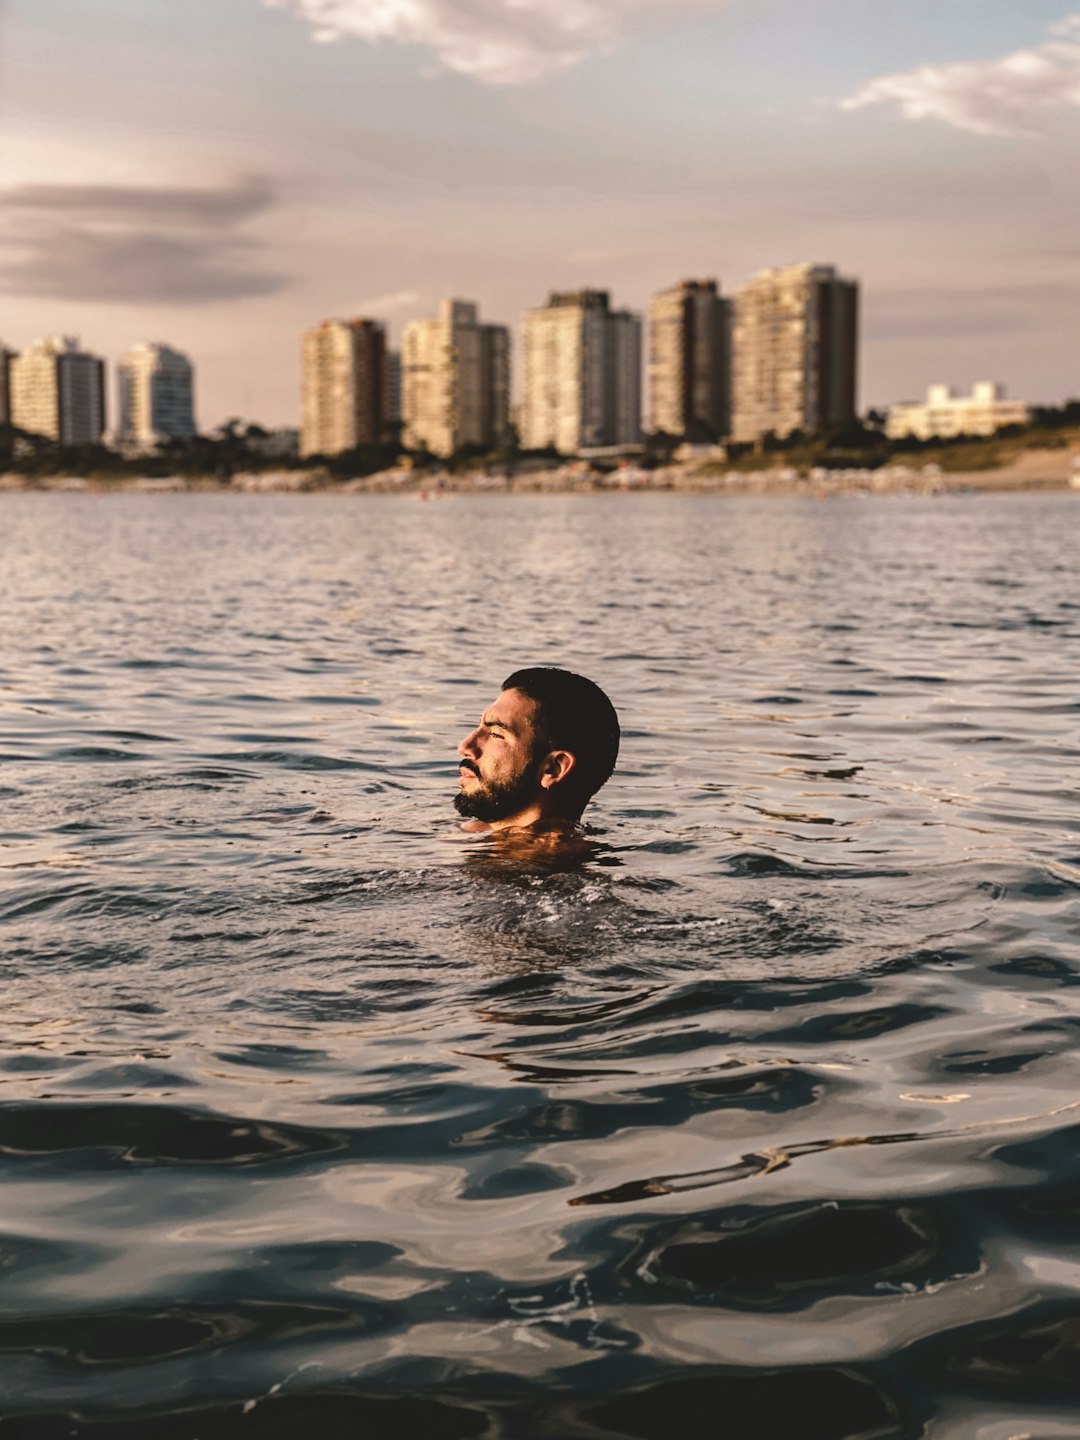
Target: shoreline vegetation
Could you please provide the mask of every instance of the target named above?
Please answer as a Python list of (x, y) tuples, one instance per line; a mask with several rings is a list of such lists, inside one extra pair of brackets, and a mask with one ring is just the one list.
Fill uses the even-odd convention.
[(919, 494), (1080, 490), (1080, 402), (1071, 402), (1060, 411), (1045, 411), (1039, 424), (980, 438), (966, 436), (950, 442), (888, 442), (880, 431), (857, 423), (853, 431), (827, 438), (795, 436), (780, 443), (768, 437), (756, 447), (682, 446), (669, 437), (650, 437), (637, 453), (574, 459), (510, 451), (488, 454), (463, 453), (444, 463), (427, 454), (405, 454), (393, 443), (341, 455), (300, 460), (259, 452), (265, 431), (233, 421), (191, 444), (162, 446), (154, 456), (125, 457), (101, 445), (69, 450), (35, 437), (24, 437), (0, 459), (0, 491), (406, 494), (428, 499), (444, 495), (486, 493), (671, 492), (768, 495)]
[(341, 478), (322, 468), (239, 471), (227, 478), (214, 475), (35, 475), (0, 473), (0, 492), (182, 493), (307, 494), (405, 494), (427, 499), (460, 494), (678, 492), (741, 495), (808, 495), (818, 498), (847, 494), (930, 494), (1080, 490), (1080, 449), (1073, 453), (1037, 450), (993, 469), (947, 471), (934, 465), (916, 466), (899, 462), (872, 469), (773, 465), (743, 470), (715, 463), (684, 462), (644, 469), (629, 464), (601, 472), (577, 462), (561, 465), (463, 470), (388, 468), (363, 477)]
[(818, 500), (844, 494), (963, 494), (974, 491), (1080, 491), (1080, 470), (1056, 452), (1033, 451), (1019, 463), (975, 471), (939, 471), (896, 464), (869, 471), (842, 468), (822, 474), (789, 467), (765, 467), (748, 471), (689, 462), (650, 469), (623, 467), (604, 472), (574, 464), (538, 469), (451, 472), (440, 469), (389, 469), (344, 481), (324, 469), (271, 469), (237, 473), (226, 480), (215, 475), (38, 475), (0, 474), (0, 491), (30, 491), (152, 494), (211, 491), (220, 494), (264, 494), (413, 495), (427, 501), (449, 494), (588, 494), (592, 492), (651, 494), (660, 491), (680, 491), (688, 494), (771, 495), (811, 495)]

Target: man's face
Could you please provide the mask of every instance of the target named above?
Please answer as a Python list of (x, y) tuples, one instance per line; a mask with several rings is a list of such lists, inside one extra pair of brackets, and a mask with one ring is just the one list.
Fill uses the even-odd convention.
[(525, 810), (539, 795), (538, 762), (542, 757), (535, 755), (533, 720), (536, 703), (515, 689), (503, 691), (485, 712), (479, 724), (459, 745), (461, 787), (454, 803), (460, 814), (489, 823), (509, 819)]

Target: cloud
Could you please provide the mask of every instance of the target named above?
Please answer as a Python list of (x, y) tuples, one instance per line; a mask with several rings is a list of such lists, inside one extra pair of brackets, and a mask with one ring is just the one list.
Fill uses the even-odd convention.
[(874, 342), (920, 340), (973, 340), (1038, 332), (1050, 325), (1058, 326), (1062, 316), (1080, 312), (1080, 285), (1044, 283), (1021, 286), (1000, 286), (962, 290), (914, 289), (880, 292), (868, 301), (865, 322), (865, 338)]
[(0, 281), (21, 295), (103, 303), (150, 302), (188, 304), (273, 293), (283, 287), (283, 276), (257, 272), (257, 246), (247, 241), (168, 236), (162, 234), (106, 235), (71, 227), (39, 235), (28, 256), (9, 264), (0, 264)]
[(908, 120), (936, 119), (961, 130), (990, 136), (1038, 135), (1041, 122), (1051, 110), (1080, 106), (1080, 13), (1075, 13), (1053, 27), (1054, 40), (989, 61), (926, 66), (912, 71), (877, 78), (839, 103), (845, 111), (881, 103), (895, 103)]
[(182, 225), (229, 225), (237, 223), (265, 210), (275, 201), (274, 192), (265, 177), (245, 177), (229, 188), (169, 187), (62, 184), (28, 184), (11, 188), (3, 194), (6, 206), (25, 210), (78, 212), (84, 219), (112, 221), (126, 217), (140, 220), (150, 217)]
[(85, 184), (23, 184), (0, 193), (9, 224), (0, 255), (0, 286), (20, 295), (117, 304), (152, 302), (183, 304), (242, 298), (281, 290), (286, 278), (260, 268), (262, 244), (238, 231), (245, 221), (265, 213), (277, 200), (271, 184), (263, 177), (247, 177), (222, 187), (168, 187)]
[(413, 306), (417, 304), (421, 298), (419, 292), (412, 290), (402, 290), (360, 300), (354, 308), (356, 313), (362, 315), (376, 315)]
[(443, 67), (491, 84), (525, 84), (574, 65), (591, 53), (609, 48), (636, 18), (669, 16), (672, 12), (719, 5), (723, 0), (262, 0), (267, 6), (294, 11), (313, 26), (317, 42), (332, 42), (347, 38), (420, 45), (431, 49)]

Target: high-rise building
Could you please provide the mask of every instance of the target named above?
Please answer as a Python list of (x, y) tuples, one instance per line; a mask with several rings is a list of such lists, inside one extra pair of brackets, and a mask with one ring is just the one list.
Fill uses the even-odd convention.
[(389, 425), (400, 424), (402, 417), (402, 369), (400, 352), (387, 349), (386, 357), (385, 419)]
[(650, 430), (701, 443), (719, 440), (730, 432), (730, 356), (731, 302), (720, 295), (717, 281), (687, 279), (653, 296), (649, 310)]
[(381, 441), (386, 420), (386, 348), (384, 327), (376, 320), (359, 318), (346, 321), (327, 320), (303, 334), (301, 356), (302, 380), (301, 455), (332, 455)]
[(10, 365), (16, 354), (0, 342), (0, 426), (7, 426), (11, 423)]
[(136, 452), (152, 451), (161, 441), (193, 439), (196, 433), (194, 410), (194, 369), (189, 359), (182, 353), (164, 344), (139, 342), (120, 360), (117, 368), (119, 395), (119, 419), (117, 442), (122, 450)]
[(401, 404), (405, 446), (446, 458), (467, 445), (490, 449), (507, 444), (509, 433), (510, 343), (506, 326), (480, 323), (475, 303), (446, 298), (437, 317), (411, 323), (403, 333), (401, 357)]
[(586, 290), (552, 293), (546, 305), (526, 312), (523, 329), (524, 380), (521, 413), (521, 442), (523, 449), (552, 449), (570, 455), (585, 447), (636, 444), (640, 439), (641, 389), (641, 317), (629, 311), (611, 311), (607, 291)]
[(736, 294), (733, 333), (733, 439), (749, 443), (770, 432), (781, 439), (796, 431), (815, 432), (853, 420), (856, 413), (858, 314), (858, 287), (855, 281), (840, 278), (833, 266), (803, 264), (763, 271)]
[(10, 362), (11, 423), (19, 429), (68, 445), (100, 443), (105, 426), (104, 362), (100, 358), (80, 350), (78, 338), (55, 336), (35, 342)]

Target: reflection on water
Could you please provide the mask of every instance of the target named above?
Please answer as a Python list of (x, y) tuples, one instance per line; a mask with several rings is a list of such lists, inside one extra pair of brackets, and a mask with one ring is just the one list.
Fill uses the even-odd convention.
[[(1080, 1102), (1076, 1099), (1080, 597), (1075, 593), (1074, 496), (813, 501), (690, 497), (499, 497), (421, 505), (390, 497), (3, 496), (0, 677), (0, 909), (5, 1006), (0, 1022), (0, 1437), (332, 1436), (627, 1437), (917, 1437), (1073, 1436), (1080, 1425)], [(452, 809), (456, 741), (506, 672), (546, 661), (594, 675), (616, 699), (624, 725), (622, 761), (572, 848), (462, 836)]]

